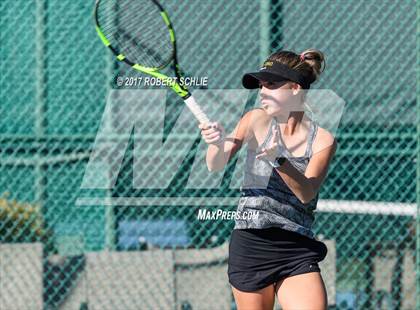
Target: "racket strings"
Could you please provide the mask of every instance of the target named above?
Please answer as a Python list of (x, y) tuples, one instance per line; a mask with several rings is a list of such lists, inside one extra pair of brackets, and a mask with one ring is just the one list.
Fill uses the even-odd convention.
[(111, 46), (119, 53), (122, 53), (130, 61), (149, 68), (162, 68), (171, 62), (173, 55), (173, 47), (167, 27), (163, 20), (158, 7), (150, 0), (101, 0), (97, 8), (98, 24), (105, 36), (110, 42)]
[(155, 63), (159, 64), (164, 63), (164, 61), (156, 50), (133, 37), (129, 34), (124, 32), (125, 31), (121, 31), (116, 38), (118, 40), (121, 42), (129, 41), (133, 44), (131, 44), (127, 46), (130, 51), (133, 55), (136, 52), (135, 47), (142, 49), (144, 49), (145, 55), (146, 63)]

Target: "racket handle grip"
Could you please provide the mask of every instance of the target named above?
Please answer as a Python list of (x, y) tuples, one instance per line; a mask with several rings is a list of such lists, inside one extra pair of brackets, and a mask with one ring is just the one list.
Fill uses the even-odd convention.
[(190, 110), (198, 121), (202, 124), (210, 123), (210, 119), (208, 117), (195, 100), (193, 96), (189, 96), (188, 98), (184, 100), (185, 103)]

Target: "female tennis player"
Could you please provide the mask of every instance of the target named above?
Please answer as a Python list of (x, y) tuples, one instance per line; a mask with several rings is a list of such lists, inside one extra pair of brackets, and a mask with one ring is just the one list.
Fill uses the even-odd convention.
[[(311, 229), (320, 188), (326, 176), (330, 162), (334, 155), (337, 145), (336, 141), (332, 134), (319, 126), (304, 113), (304, 102), (306, 92), (319, 77), (325, 66), (323, 53), (314, 49), (309, 49), (300, 54), (289, 51), (280, 51), (273, 54), (267, 59), (259, 72), (244, 74), (242, 82), (244, 87), (250, 89), (260, 88), (261, 107), (248, 111), (240, 120), (231, 134), (225, 136), (223, 126), (217, 122), (199, 126), (203, 139), (209, 144), (206, 159), (209, 171), (220, 171), (244, 143), (248, 145), (244, 176), (234, 229), (232, 232), (229, 247), (228, 273), (229, 279), (238, 309), (273, 309), (275, 294), (283, 310), (314, 310), (327, 308), (327, 298), (326, 291), (318, 263), (324, 259), (327, 253), (327, 249), (324, 243), (316, 239)], [(257, 213), (256, 217), (240, 216), (250, 212)]]

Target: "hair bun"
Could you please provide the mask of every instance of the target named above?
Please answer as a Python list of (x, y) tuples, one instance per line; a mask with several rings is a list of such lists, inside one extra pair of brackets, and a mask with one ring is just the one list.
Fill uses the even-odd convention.
[(312, 69), (315, 76), (315, 77), (314, 81), (318, 79), (320, 75), (325, 69), (325, 58), (324, 54), (320, 51), (316, 49), (307, 49), (300, 54), (300, 60), (310, 65)]

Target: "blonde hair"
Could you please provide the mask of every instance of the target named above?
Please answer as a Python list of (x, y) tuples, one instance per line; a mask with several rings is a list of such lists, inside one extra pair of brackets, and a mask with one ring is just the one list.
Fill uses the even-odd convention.
[(288, 66), (288, 67), (297, 71), (307, 78), (310, 83), (311, 84), (317, 81), (322, 73), (325, 69), (325, 58), (324, 54), (320, 51), (316, 49), (307, 49), (301, 53), (297, 54), (291, 51), (283, 50), (276, 52), (269, 56), (268, 61), (275, 61), (283, 64)]

